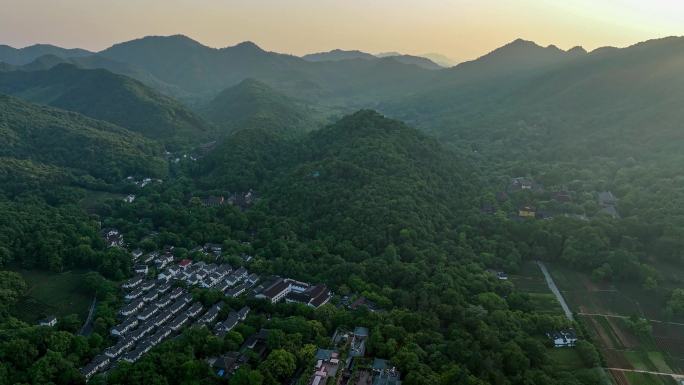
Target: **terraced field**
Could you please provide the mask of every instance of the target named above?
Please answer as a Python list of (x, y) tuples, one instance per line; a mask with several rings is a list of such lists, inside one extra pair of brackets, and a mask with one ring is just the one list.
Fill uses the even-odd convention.
[[(684, 326), (662, 321), (662, 309), (653, 304), (661, 303), (661, 299), (655, 298), (648, 300), (648, 294), (643, 289), (629, 286), (625, 288), (603, 283), (599, 284), (592, 281), (584, 274), (554, 265), (548, 266), (556, 283), (580, 322), (584, 325), (589, 336), (602, 353), (607, 367), (623, 369), (626, 371), (609, 370), (614, 383), (622, 385), (663, 385), (678, 384), (672, 376), (652, 374), (657, 373), (684, 374)], [(652, 331), (650, 335), (636, 334), (630, 327), (629, 317), (635, 315), (651, 320)]]

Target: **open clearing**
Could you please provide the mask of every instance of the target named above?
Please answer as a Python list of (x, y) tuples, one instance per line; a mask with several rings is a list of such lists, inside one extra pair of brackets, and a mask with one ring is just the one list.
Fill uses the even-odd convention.
[(516, 288), (518, 290), (529, 295), (533, 310), (538, 313), (559, 315), (563, 314), (562, 307), (554, 295), (549, 289), (543, 274), (535, 263), (530, 261), (525, 261), (518, 274), (510, 274), (509, 276)]
[(85, 294), (82, 289), (83, 273), (79, 272), (68, 272), (58, 273), (30, 270), (15, 270), (23, 276), (27, 284), (27, 294), (12, 308), (12, 314), (23, 321), (34, 323), (46, 315), (54, 315), (58, 317), (76, 313), (82, 320), (85, 316), (92, 298)]

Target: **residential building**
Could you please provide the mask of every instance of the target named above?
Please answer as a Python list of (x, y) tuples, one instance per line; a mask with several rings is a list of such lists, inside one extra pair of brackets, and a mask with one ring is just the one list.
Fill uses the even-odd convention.
[(111, 335), (120, 336), (124, 335), (135, 328), (139, 323), (138, 317), (129, 317), (121, 323), (112, 328), (110, 331)]
[(143, 275), (147, 274), (149, 270), (147, 265), (145, 264), (137, 264), (134, 266), (134, 270), (136, 274), (140, 274)]
[(140, 297), (144, 294), (144, 291), (139, 289), (137, 290), (136, 290), (126, 294), (124, 297), (125, 299), (130, 301), (136, 299)]
[(241, 284), (234, 287), (230, 288), (226, 291), (223, 293), (227, 296), (234, 298), (238, 297), (246, 291), (247, 287), (245, 284)]
[(133, 346), (133, 341), (125, 338), (122, 338), (118, 343), (105, 349), (104, 354), (111, 358), (115, 358), (122, 354), (127, 350)]
[(81, 374), (88, 380), (99, 371), (102, 370), (108, 366), (110, 362), (110, 358), (104, 355), (99, 355), (95, 357), (94, 356), (93, 360), (80, 370)]
[(58, 321), (56, 317), (57, 316), (51, 315), (39, 321), (39, 326), (43, 326), (52, 327), (56, 326), (56, 325)]
[(175, 289), (171, 291), (170, 296), (171, 299), (176, 299), (178, 298), (185, 293), (185, 291), (184, 289), (180, 287), (176, 287)]
[(362, 357), (365, 355), (366, 345), (366, 341), (369, 336), (369, 330), (364, 327), (356, 327), (353, 334), (351, 344), (349, 355), (353, 357)]
[(138, 311), (143, 308), (145, 303), (142, 299), (138, 299), (138, 300), (133, 301), (121, 308), (119, 312), (122, 316), (126, 316), (126, 317), (136, 313)]
[(231, 312), (226, 320), (217, 324), (214, 330), (217, 335), (222, 336), (232, 330), (238, 324), (240, 320), (238, 314), (235, 312)]
[(185, 313), (181, 313), (178, 315), (170, 322), (168, 326), (174, 331), (178, 331), (185, 323), (187, 323), (190, 317)]
[(140, 249), (136, 249), (131, 252), (131, 253), (133, 261), (137, 261), (143, 254), (143, 251)]
[(400, 379), (401, 375), (399, 371), (394, 367), (389, 367), (385, 360), (375, 359), (372, 367), (373, 369), (373, 376), (372, 385), (401, 385), (401, 381)]
[(195, 302), (186, 312), (186, 313), (189, 317), (193, 317), (193, 318), (197, 316), (202, 312), (203, 308), (202, 304), (198, 302)]
[(286, 301), (289, 303), (295, 302), (304, 304), (312, 307), (317, 308), (329, 302), (332, 297), (332, 292), (324, 285), (321, 284), (307, 288), (304, 292), (290, 292), (286, 297)]
[(215, 321), (222, 307), (221, 303), (219, 302), (211, 307), (197, 322), (199, 324), (209, 324)]
[(150, 290), (152, 291), (148, 291), (142, 298), (143, 301), (147, 303), (155, 300), (159, 297), (159, 293), (155, 290)]
[(241, 321), (245, 321), (250, 311), (250, 308), (247, 306), (242, 307), (237, 313), (238, 317)]
[(241, 365), (240, 361), (241, 355), (237, 352), (230, 352), (214, 358), (208, 360), (209, 365), (214, 369), (215, 373), (218, 377), (226, 378), (232, 375)]
[(122, 288), (127, 289), (131, 289), (136, 287), (142, 283), (144, 279), (144, 277), (139, 275), (134, 277), (133, 277), (128, 280), (123, 284), (122, 283)]
[(553, 331), (547, 333), (547, 337), (551, 339), (554, 343), (554, 347), (571, 347), (575, 346), (578, 339), (576, 333), (572, 328), (567, 330)]
[(146, 321), (152, 318), (159, 310), (159, 308), (153, 304), (151, 304), (148, 306), (141, 312), (137, 315), (137, 318), (142, 321)]
[(291, 285), (286, 279), (279, 278), (259, 294), (255, 295), (255, 298), (260, 298), (268, 300), (272, 303), (277, 303), (288, 295), (291, 291)]

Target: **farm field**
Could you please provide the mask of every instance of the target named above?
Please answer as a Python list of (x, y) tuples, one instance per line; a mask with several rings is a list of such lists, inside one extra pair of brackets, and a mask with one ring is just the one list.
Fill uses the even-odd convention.
[(14, 270), (22, 275), (27, 285), (27, 294), (12, 308), (12, 314), (18, 318), (29, 323), (35, 323), (47, 315), (54, 315), (59, 317), (71, 314), (76, 314), (83, 319), (87, 311), (92, 298), (84, 293), (82, 287), (83, 272), (68, 272), (58, 273), (30, 270)]
[[(684, 370), (684, 325), (678, 325), (667, 320), (662, 313), (665, 300), (647, 292), (636, 285), (615, 285), (593, 282), (587, 275), (554, 264), (549, 267), (555, 281), (572, 310), (577, 314), (577, 318), (584, 326), (588, 335), (599, 349), (605, 361), (606, 367), (649, 372), (683, 374)], [(671, 377), (647, 373), (610, 371), (614, 383), (622, 385), (662, 385), (678, 383)], [(636, 332), (631, 326), (630, 315), (648, 318), (652, 329), (650, 335)]]
[(646, 373), (616, 371), (610, 371), (611, 376), (615, 384), (620, 385), (679, 385), (673, 377), (657, 375)]
[(534, 311), (541, 313), (563, 315), (562, 309), (556, 298), (549, 289), (542, 273), (537, 265), (531, 261), (525, 261), (522, 266), (520, 272), (509, 275), (510, 280), (512, 281), (516, 289), (529, 295)]

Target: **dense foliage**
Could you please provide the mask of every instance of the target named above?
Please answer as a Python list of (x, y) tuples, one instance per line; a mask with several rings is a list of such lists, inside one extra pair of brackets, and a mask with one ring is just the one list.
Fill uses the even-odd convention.
[(0, 72), (0, 92), (24, 98), (30, 101), (80, 113), (95, 119), (107, 121), (143, 135), (160, 141), (172, 147), (187, 146), (207, 139), (211, 133), (210, 127), (185, 107), (171, 98), (161, 95), (136, 80), (100, 69), (90, 70), (82, 69), (70, 64), (59, 64), (47, 70)]
[(262, 82), (252, 79), (246, 79), (237, 85), (226, 89), (220, 93), (205, 106), (201, 107), (201, 112), (206, 118), (220, 128), (224, 134), (230, 133), (241, 129), (256, 128), (274, 132), (283, 135), (289, 136), (317, 128), (318, 122), (317, 112), (313, 107), (278, 92)]
[(0, 156), (21, 159), (72, 169), (76, 172), (85, 172), (91, 176), (109, 181), (120, 180), (129, 175), (138, 175), (161, 176), (165, 174), (164, 162), (159, 157), (161, 150), (159, 144), (147, 140), (120, 127), (88, 118), (78, 114), (30, 104), (9, 96), (0, 95)]

